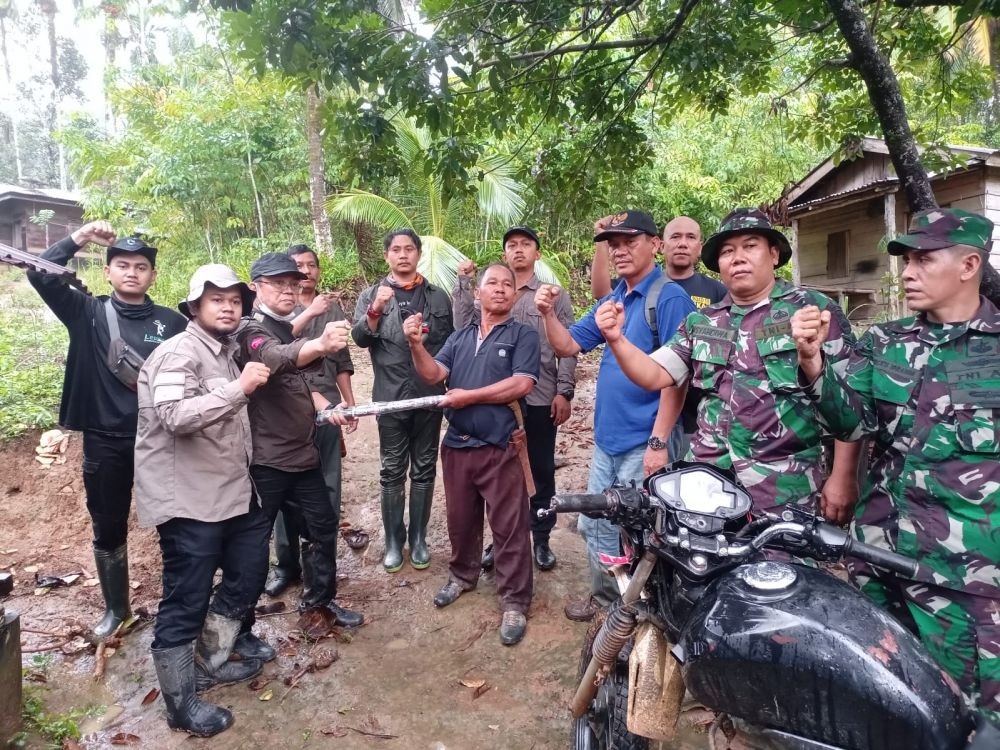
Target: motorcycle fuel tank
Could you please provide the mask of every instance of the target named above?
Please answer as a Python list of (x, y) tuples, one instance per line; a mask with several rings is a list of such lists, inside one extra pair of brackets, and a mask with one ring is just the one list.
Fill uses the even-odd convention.
[(964, 747), (972, 722), (957, 689), (910, 632), (851, 586), (822, 571), (773, 561), (740, 566), (714, 582), (695, 607), (681, 635), (677, 654), (682, 659), (685, 684), (694, 697), (707, 706), (750, 722), (837, 747), (855, 750), (950, 750)]

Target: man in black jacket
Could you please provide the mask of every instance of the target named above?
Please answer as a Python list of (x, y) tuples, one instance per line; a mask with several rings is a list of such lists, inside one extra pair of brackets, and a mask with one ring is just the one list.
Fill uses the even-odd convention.
[(178, 312), (154, 304), (146, 293), (156, 279), (155, 265), (157, 250), (135, 236), (116, 240), (116, 233), (107, 221), (93, 221), (47, 249), (41, 258), (63, 266), (83, 247), (91, 242), (108, 248), (104, 274), (113, 291), (110, 296), (91, 297), (63, 283), (61, 279), (36, 272), (27, 274), (30, 282), (68, 331), (70, 340), (59, 415), (60, 426), (83, 433), (83, 471), (88, 510), (92, 519), (96, 568), (106, 606), (105, 617), (92, 629), (95, 641), (109, 637), (130, 616), (127, 547), (127, 530), (133, 481), (134, 455), (138, 408), (136, 391), (111, 370), (116, 365), (108, 357), (114, 344), (109, 321), (118, 326), (120, 339), (130, 350), (145, 360), (161, 342), (183, 331), (188, 323)]

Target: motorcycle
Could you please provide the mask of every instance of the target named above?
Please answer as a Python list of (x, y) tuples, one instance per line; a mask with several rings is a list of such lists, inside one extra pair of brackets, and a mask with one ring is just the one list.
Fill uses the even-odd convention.
[(977, 722), (954, 681), (938, 666), (911, 632), (846, 582), (803, 561), (837, 561), (848, 555), (910, 579), (918, 572), (915, 560), (866, 544), (800, 507), (789, 507), (776, 514), (753, 515), (751, 498), (732, 473), (704, 464), (679, 461), (649, 476), (640, 487), (613, 487), (601, 495), (557, 495), (543, 514), (577, 512), (608, 519), (620, 528), (624, 556), (611, 561), (622, 594), (584, 644), (580, 683), (571, 707), (574, 718), (571, 737), (573, 750), (646, 750), (650, 739), (670, 742), (675, 736), (684, 701), (709, 709), (746, 747), (764, 750), (996, 750), (1000, 747), (1000, 729), (980, 718)]

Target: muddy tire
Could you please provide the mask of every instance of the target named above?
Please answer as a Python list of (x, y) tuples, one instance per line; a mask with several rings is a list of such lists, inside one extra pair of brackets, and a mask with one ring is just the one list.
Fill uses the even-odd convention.
[[(628, 660), (632, 645), (631, 639), (619, 655), (616, 667), (602, 683), (586, 714), (573, 722), (571, 730), (571, 750), (648, 750), (649, 740), (629, 733), (626, 724), (628, 697)], [(582, 679), (591, 660), (593, 642), (604, 621), (604, 614), (598, 614), (588, 630), (583, 644), (577, 680)]]

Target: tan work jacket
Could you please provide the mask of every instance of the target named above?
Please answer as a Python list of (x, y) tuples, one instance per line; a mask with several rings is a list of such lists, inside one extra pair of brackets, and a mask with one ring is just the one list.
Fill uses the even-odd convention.
[(221, 521), (247, 512), (253, 499), (249, 471), (252, 449), (246, 398), (238, 382), (240, 372), (234, 360), (236, 342), (220, 342), (191, 320), (186, 330), (160, 345), (146, 361), (140, 373), (138, 384), (139, 415), (135, 454), (135, 485), (137, 510), (141, 527), (153, 527), (177, 517), (209, 522)]

